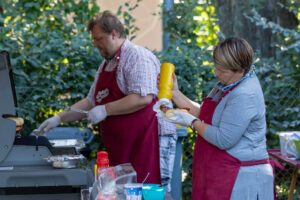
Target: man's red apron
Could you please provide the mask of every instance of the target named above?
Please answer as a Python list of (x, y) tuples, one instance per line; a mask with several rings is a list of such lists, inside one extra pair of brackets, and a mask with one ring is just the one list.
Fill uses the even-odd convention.
[[(157, 123), (157, 118), (152, 108), (157, 100), (155, 98), (150, 105), (134, 113), (123, 115), (113, 116), (109, 116), (99, 124), (104, 145), (108, 153), (110, 166), (113, 166), (124, 163), (131, 163), (137, 173), (137, 181), (142, 182), (149, 172), (149, 175), (145, 183), (161, 183), (160, 173), (159, 158), (158, 121)], [(120, 89), (117, 83), (116, 74), (118, 66), (113, 69), (115, 70), (109, 72), (105, 71), (106, 63), (101, 72), (96, 85), (95, 93), (95, 101), (96, 105), (102, 105), (122, 98), (126, 96)], [(96, 97), (99, 91), (108, 91), (108, 96), (104, 97), (99, 104), (96, 100)], [(121, 52), (120, 49), (117, 55), (117, 65), (118, 65)]]
[[(268, 159), (257, 161), (249, 161), (243, 162), (236, 158), (232, 156), (224, 150), (221, 150), (215, 146), (209, 143), (200, 136), (198, 134), (197, 138), (194, 153), (193, 167), (192, 174), (192, 200), (230, 200), (231, 195), (234, 184), (241, 166), (246, 166), (269, 163)], [(203, 121), (208, 124), (212, 124), (212, 119), (215, 109), (220, 101), (227, 95), (229, 91), (223, 94), (223, 95), (217, 103), (210, 98), (205, 98), (201, 108), (199, 119)]]

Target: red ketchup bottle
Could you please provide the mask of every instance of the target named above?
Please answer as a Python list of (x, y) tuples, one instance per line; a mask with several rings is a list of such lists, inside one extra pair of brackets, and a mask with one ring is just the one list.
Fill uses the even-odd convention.
[(99, 151), (101, 152), (97, 152), (97, 158), (96, 162), (97, 166), (97, 180), (102, 170), (109, 167), (109, 163), (108, 154), (106, 151)]
[[(97, 152), (97, 162), (96, 160), (97, 168), (97, 179), (99, 179), (99, 176), (103, 173), (105, 173), (105, 175), (110, 177), (110, 178), (114, 179), (117, 177), (113, 169), (114, 168), (106, 169), (109, 168), (109, 164), (108, 153), (105, 151), (99, 151), (101, 152)], [(113, 191), (109, 191), (108, 193), (104, 191), (102, 192), (101, 192), (97, 199), (98, 200), (116, 200), (116, 193)]]

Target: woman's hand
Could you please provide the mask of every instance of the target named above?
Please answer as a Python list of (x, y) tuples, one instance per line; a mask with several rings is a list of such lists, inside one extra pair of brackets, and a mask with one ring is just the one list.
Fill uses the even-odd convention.
[(174, 110), (172, 113), (173, 117), (163, 117), (164, 120), (169, 122), (171, 123), (178, 124), (182, 126), (187, 126), (185, 127), (191, 126), (195, 119), (197, 119), (197, 118), (190, 114), (191, 113), (180, 111)]
[(173, 83), (172, 94), (173, 97), (177, 97), (179, 95), (180, 91), (179, 91), (177, 78), (174, 72), (172, 75), (173, 79)]

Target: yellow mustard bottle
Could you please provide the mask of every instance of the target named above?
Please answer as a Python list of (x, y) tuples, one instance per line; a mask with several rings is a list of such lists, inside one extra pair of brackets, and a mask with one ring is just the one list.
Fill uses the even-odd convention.
[(169, 63), (162, 63), (160, 69), (160, 80), (158, 88), (159, 88), (158, 97), (158, 99), (167, 98), (165, 99), (171, 100), (172, 98), (172, 94), (173, 80), (172, 75), (174, 72), (175, 67), (173, 64)]

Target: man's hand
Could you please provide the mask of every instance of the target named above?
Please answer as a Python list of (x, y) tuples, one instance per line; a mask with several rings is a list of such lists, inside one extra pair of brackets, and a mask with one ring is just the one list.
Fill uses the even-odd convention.
[(92, 122), (94, 124), (98, 123), (102, 121), (107, 117), (107, 113), (105, 107), (105, 105), (99, 105), (101, 106), (96, 106), (89, 111), (87, 115), (88, 115), (88, 120)]
[(38, 129), (39, 132), (47, 132), (56, 127), (61, 123), (61, 119), (59, 115), (56, 115), (46, 120), (42, 123)]
[(191, 126), (192, 121), (197, 118), (190, 114), (185, 112), (180, 111), (176, 111), (176, 110), (172, 113), (176, 116), (170, 118), (166, 117), (162, 118), (165, 120), (172, 123), (178, 124), (182, 126)]

